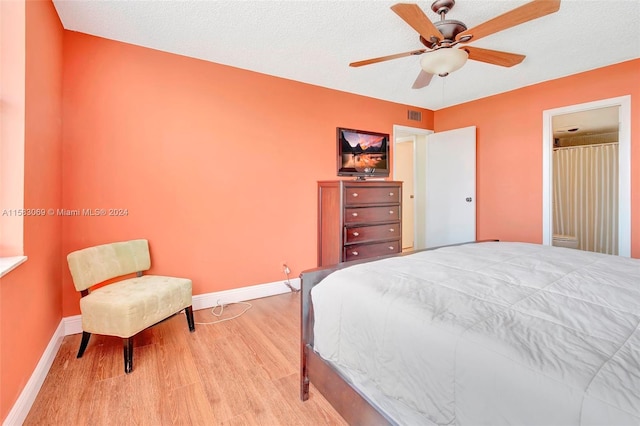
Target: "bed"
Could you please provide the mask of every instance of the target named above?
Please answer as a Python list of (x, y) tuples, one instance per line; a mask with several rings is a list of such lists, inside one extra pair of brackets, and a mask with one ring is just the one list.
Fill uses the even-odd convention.
[(453, 425), (615, 425), (640, 424), (640, 260), (535, 244), (500, 242), (482, 242), (429, 250), (365, 262), (353, 262), (302, 272), (301, 395), (303, 401), (309, 397), (309, 384), (313, 384), (350, 424)]

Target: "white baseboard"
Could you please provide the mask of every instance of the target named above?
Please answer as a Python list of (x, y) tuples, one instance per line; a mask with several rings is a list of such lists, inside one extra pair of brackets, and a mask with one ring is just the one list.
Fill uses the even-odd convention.
[[(65, 336), (82, 333), (81, 315), (63, 317), (29, 380), (3, 423), (3, 426), (19, 426), (24, 422), (35, 399), (45, 379)], [(220, 303), (226, 303), (246, 301), (286, 293), (291, 291), (284, 281), (256, 285), (193, 296), (193, 310), (212, 308)], [(294, 278), (289, 281), (292, 287), (300, 290), (300, 278)]]
[(76, 315), (74, 316), (66, 317), (61, 320), (64, 325), (64, 336), (66, 336), (74, 334), (78, 334), (82, 333), (81, 315)]
[[(286, 293), (291, 291), (284, 281), (269, 283), (216, 292), (193, 296), (193, 309), (196, 310), (211, 308), (221, 303), (228, 303), (244, 301), (256, 299)], [(300, 286), (300, 278), (290, 279), (291, 286), (299, 290)]]
[(58, 326), (31, 376), (8, 415), (3, 422), (3, 426), (17, 426), (22, 425), (27, 416), (34, 401), (46, 377), (65, 336), (64, 331), (64, 318)]

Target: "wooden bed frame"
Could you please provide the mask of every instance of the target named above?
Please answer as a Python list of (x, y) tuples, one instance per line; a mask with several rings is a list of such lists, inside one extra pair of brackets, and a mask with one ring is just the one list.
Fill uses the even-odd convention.
[[(330, 274), (338, 270), (351, 266), (387, 258), (404, 256), (422, 251), (433, 250), (441, 247), (435, 247), (409, 252), (352, 261), (305, 271), (301, 272), (301, 322), (300, 397), (303, 402), (309, 398), (309, 388), (311, 383), (350, 425), (361, 425), (365, 426), (382, 425), (395, 425), (396, 423), (387, 416), (384, 411), (364, 395), (328, 362), (321, 358), (313, 349), (314, 341), (313, 329), (314, 323), (314, 317), (311, 296), (311, 289)], [(452, 245), (451, 246), (490, 241), (500, 241), (496, 239), (489, 239)]]
[(394, 256), (393, 255), (346, 262), (326, 267), (301, 272), (301, 339), (300, 382), (300, 399), (306, 401), (309, 397), (309, 388), (311, 383), (350, 425), (361, 425), (365, 426), (382, 425), (391, 425), (396, 424), (385, 415), (383, 411), (368, 399), (328, 362), (323, 359), (313, 350), (314, 338), (313, 334), (314, 318), (311, 297), (311, 289), (323, 279), (333, 272), (356, 264), (368, 262)]

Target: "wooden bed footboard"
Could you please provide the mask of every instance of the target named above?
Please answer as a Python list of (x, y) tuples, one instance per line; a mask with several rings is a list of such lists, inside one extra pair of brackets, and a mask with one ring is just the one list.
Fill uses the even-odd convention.
[[(306, 401), (309, 397), (309, 389), (311, 383), (350, 425), (388, 425), (395, 424), (384, 412), (367, 398), (329, 363), (320, 357), (314, 350), (314, 337), (313, 333), (314, 321), (313, 307), (311, 299), (311, 292), (312, 288), (333, 272), (357, 264), (369, 262), (386, 258), (403, 256), (426, 250), (433, 250), (440, 247), (436, 247), (411, 252), (346, 262), (330, 266), (303, 271), (300, 275), (301, 281), (301, 331), (300, 354), (300, 399)], [(484, 240), (469, 243), (489, 241), (500, 241), (498, 240)], [(470, 243), (454, 244), (459, 245)]]
[(311, 289), (323, 279), (334, 271), (339, 269), (337, 264), (336, 267), (326, 268), (318, 268), (300, 273), (301, 283), (301, 314), (300, 371), (300, 398), (305, 402), (309, 396), (309, 381), (307, 365), (307, 347), (312, 348), (314, 340), (313, 335), (313, 326), (314, 322), (313, 309), (311, 301)]
[(386, 415), (362, 394), (330, 364), (320, 357), (313, 349), (314, 338), (313, 333), (314, 318), (311, 297), (311, 289), (326, 277), (333, 272), (346, 267), (381, 258), (376, 258), (342, 263), (328, 267), (305, 271), (301, 273), (301, 322), (300, 373), (300, 399), (306, 401), (309, 397), (309, 388), (311, 383), (350, 425), (372, 426), (377, 425), (390, 425), (394, 424)]

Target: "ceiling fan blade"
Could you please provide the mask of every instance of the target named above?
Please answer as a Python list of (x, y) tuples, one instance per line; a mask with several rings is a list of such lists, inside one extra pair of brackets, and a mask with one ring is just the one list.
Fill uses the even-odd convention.
[(469, 46), (462, 47), (462, 49), (468, 52), (469, 59), (506, 67), (510, 67), (521, 63), (524, 59), (526, 55), (517, 54), (501, 51), (492, 50)]
[(424, 38), (428, 41), (431, 41), (433, 37), (441, 41), (444, 37), (434, 24), (429, 19), (417, 4), (398, 3), (390, 8)]
[(460, 40), (466, 36), (472, 35), (472, 39), (461, 42), (474, 41), (486, 36), (523, 23), (558, 11), (560, 6), (560, 0), (534, 0), (510, 11), (496, 17), (477, 26), (459, 33), (456, 37), (456, 40)]
[(415, 50), (407, 52), (391, 55), (375, 58), (354, 62), (349, 64), (349, 66), (354, 67), (358, 67), (375, 63), (391, 60), (403, 57), (415, 55), (419, 55), (425, 53), (428, 49), (418, 49), (420, 50)]
[(428, 73), (423, 70), (421, 70), (412, 86), (413, 89), (419, 89), (428, 86), (433, 76), (433, 74)]

